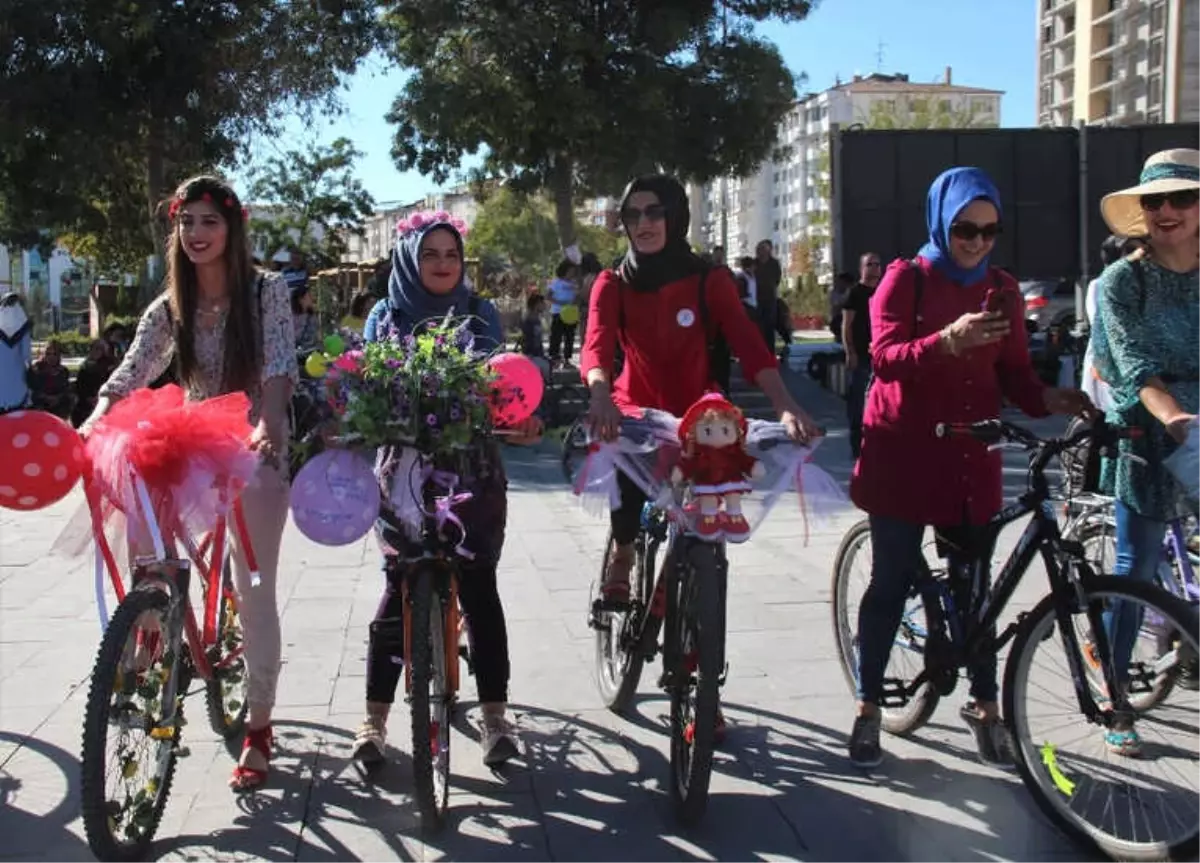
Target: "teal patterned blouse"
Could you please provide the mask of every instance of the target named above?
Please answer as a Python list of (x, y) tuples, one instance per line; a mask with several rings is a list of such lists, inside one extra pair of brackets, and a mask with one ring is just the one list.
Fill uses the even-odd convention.
[(1160, 422), (1154, 418), (1140, 401), (1139, 392), (1149, 378), (1159, 377), (1184, 411), (1195, 414), (1200, 404), (1198, 374), (1200, 347), (1200, 270), (1182, 274), (1168, 270), (1147, 259), (1133, 261), (1126, 259), (1113, 264), (1100, 275), (1098, 313), (1093, 333), (1097, 371), (1112, 386), (1115, 404), (1107, 419), (1112, 423), (1143, 428), (1142, 437), (1121, 442), (1120, 451), (1141, 457), (1145, 464), (1127, 459), (1105, 460), (1102, 483), (1137, 514), (1165, 521), (1195, 509), (1162, 462), (1177, 446)]

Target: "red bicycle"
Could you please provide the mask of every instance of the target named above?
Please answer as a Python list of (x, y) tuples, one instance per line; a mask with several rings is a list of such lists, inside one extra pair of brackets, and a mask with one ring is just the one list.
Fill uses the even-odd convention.
[[(85, 483), (98, 557), (119, 602), (104, 632), (93, 670), (85, 714), (82, 754), (81, 808), (88, 845), (99, 860), (133, 860), (143, 858), (153, 839), (169, 796), (184, 723), (184, 700), (195, 677), (202, 679), (210, 725), (222, 738), (231, 739), (243, 733), (247, 712), (243, 640), (231, 575), (228, 520), (232, 522), (252, 573), (257, 569), (236, 487), (222, 488), (232, 518), (219, 517), (212, 530), (197, 541), (166, 505), (155, 506), (144, 482), (134, 474), (131, 480), (153, 553), (132, 559), (128, 591), (105, 533), (99, 489), (92, 483)], [(204, 614), (198, 622), (190, 596), (193, 566), (198, 574)]]

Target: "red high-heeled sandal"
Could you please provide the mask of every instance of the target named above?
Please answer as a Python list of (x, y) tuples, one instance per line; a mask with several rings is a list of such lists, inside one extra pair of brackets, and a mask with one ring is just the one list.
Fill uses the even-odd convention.
[[(269, 769), (258, 769), (246, 767), (239, 764), (235, 769), (229, 781), (231, 789), (239, 793), (249, 792), (261, 787), (265, 784), (269, 773)], [(269, 764), (271, 757), (271, 751), (273, 743), (273, 727), (269, 724), (258, 729), (248, 729), (245, 736), (242, 751), (243, 755), (247, 749), (252, 748), (261, 753)]]

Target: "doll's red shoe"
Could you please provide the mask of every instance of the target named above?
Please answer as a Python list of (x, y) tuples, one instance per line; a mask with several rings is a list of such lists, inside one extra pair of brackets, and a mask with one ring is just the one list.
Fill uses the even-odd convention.
[(750, 527), (745, 517), (741, 513), (735, 514), (721, 513), (721, 528), (727, 541), (734, 543), (744, 542), (750, 537)]
[(718, 514), (703, 514), (698, 516), (695, 525), (695, 532), (701, 538), (707, 540), (712, 540), (718, 538), (721, 533), (721, 520)]

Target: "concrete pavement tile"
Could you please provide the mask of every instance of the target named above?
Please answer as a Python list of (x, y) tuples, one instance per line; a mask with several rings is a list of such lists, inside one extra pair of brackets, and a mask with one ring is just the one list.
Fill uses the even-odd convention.
[(312, 633), (320, 632), (325, 630), (344, 631), (348, 622), (352, 604), (351, 600), (344, 597), (324, 599), (318, 598), (311, 599), (301, 598), (291, 599), (281, 609), (281, 623), (286, 633), (303, 633), (311, 637)]

